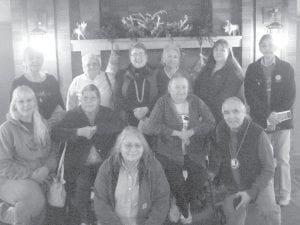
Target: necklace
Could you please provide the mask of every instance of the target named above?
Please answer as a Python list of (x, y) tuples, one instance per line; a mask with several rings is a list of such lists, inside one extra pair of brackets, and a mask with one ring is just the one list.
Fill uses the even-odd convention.
[(143, 80), (142, 89), (142, 95), (140, 99), (137, 83), (135, 79), (134, 81), (136, 96), (138, 103), (142, 103), (144, 98), (145, 84), (145, 79)]
[(179, 67), (177, 66), (176, 68), (171, 70), (167, 70), (165, 66), (164, 69), (164, 71), (168, 78), (171, 79), (174, 74), (178, 71)]
[(243, 135), (242, 139), (238, 148), (234, 156), (232, 156), (232, 153), (233, 149), (231, 143), (229, 145), (229, 151), (231, 158), (231, 167), (232, 169), (236, 169), (239, 168), (240, 164), (239, 160), (237, 158), (238, 155), (244, 142), (246, 136), (250, 123), (249, 121), (248, 124)]

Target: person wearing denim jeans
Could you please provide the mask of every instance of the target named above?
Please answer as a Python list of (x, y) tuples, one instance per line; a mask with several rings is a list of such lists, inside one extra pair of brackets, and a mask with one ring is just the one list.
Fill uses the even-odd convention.
[(275, 56), (276, 47), (271, 35), (267, 34), (260, 38), (259, 47), (263, 57), (248, 66), (245, 78), (245, 94), (246, 100), (250, 108), (250, 115), (254, 122), (265, 128), (269, 135), (274, 151), (274, 155), (277, 164), (275, 172), (275, 192), (279, 204), (283, 206), (289, 204), (291, 197), (291, 182), (289, 156), (290, 148), (290, 131), (293, 126), (292, 116), (286, 116), (286, 118), (281, 118), (282, 113), (292, 114), (292, 109), (295, 99), (296, 91), (294, 75), (294, 71), (291, 65)]

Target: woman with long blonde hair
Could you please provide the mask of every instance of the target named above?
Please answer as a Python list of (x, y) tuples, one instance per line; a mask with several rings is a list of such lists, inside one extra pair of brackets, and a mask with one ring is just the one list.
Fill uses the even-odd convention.
[(48, 129), (38, 110), (37, 101), (33, 90), (26, 86), (19, 86), (14, 91), (12, 95), (12, 99), (6, 121), (0, 126), (0, 221), (9, 224), (20, 224), (24, 225), (35, 224), (42, 224), (45, 214), (45, 195), (42, 186), (48, 178), (50, 172), (55, 169), (56, 165), (55, 153), (51, 148), (51, 144)]

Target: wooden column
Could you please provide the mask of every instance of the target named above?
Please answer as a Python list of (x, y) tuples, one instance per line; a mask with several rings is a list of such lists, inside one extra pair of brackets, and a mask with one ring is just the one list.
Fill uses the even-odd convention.
[(294, 46), (296, 50), (296, 57), (295, 70), (296, 90), (296, 101), (294, 109), (294, 122), (293, 141), (292, 140), (293, 148), (293, 154), (300, 156), (300, 148), (299, 150), (300, 142), (300, 92), (300, 43), (300, 0), (293, 0), (294, 4), (290, 7), (293, 7), (297, 9), (296, 16), (297, 14), (298, 21), (297, 19), (296, 32), (296, 42)]
[(254, 29), (253, 8), (253, 0), (242, 0), (242, 27), (241, 31), (243, 36), (242, 43), (242, 66), (244, 71), (246, 71), (247, 66), (251, 63), (253, 62), (254, 56), (254, 40), (255, 34)]
[(70, 42), (70, 28), (69, 5), (69, 0), (55, 0), (55, 7), (56, 29), (56, 43), (57, 47), (56, 52), (57, 60), (58, 74), (58, 78), (60, 82), (60, 85), (63, 98), (66, 99), (67, 91), (72, 79), (71, 47)]
[(23, 51), (27, 45), (28, 43), (28, 39), (27, 18), (27, 13), (25, 9), (27, 8), (26, 3), (26, 1), (22, 0), (11, 0), (11, 16), (12, 36), (13, 50), (15, 75), (18, 76), (23, 73), (24, 70), (23, 65)]

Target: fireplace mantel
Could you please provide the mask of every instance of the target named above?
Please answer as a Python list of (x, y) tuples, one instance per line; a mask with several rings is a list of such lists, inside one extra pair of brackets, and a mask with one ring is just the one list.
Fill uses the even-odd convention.
[[(182, 48), (199, 48), (199, 40), (195, 37), (175, 37), (173, 38), (149, 38), (127, 39), (116, 39), (112, 40), (106, 39), (82, 40), (71, 40), (71, 47), (72, 51), (79, 51), (83, 54), (90, 53), (98, 54), (102, 51), (108, 51), (112, 49), (112, 45), (120, 50), (128, 50), (132, 44), (132, 43), (137, 41), (141, 42), (145, 45), (147, 49), (163, 49), (168, 42), (172, 41), (177, 44)], [(241, 47), (242, 36), (216, 36), (210, 38), (213, 42), (219, 39), (223, 39), (227, 40), (232, 47)], [(213, 43), (205, 39), (202, 44), (202, 47), (207, 48), (211, 47)]]

